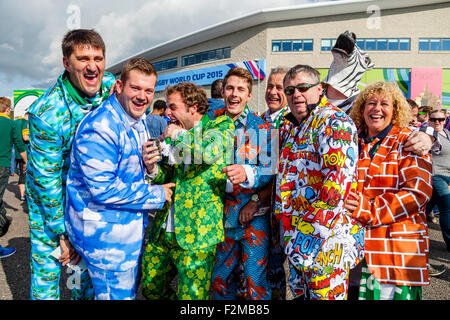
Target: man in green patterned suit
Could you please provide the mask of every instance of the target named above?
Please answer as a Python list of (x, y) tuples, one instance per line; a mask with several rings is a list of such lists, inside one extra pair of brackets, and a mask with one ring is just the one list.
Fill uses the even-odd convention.
[[(215, 254), (216, 244), (224, 241), (223, 220), (223, 202), (227, 177), (221, 170), (231, 162), (234, 142), (234, 124), (228, 116), (223, 116), (211, 121), (207, 114), (208, 104), (205, 91), (192, 83), (185, 82), (166, 88), (167, 103), (168, 107), (166, 114), (171, 120), (163, 135), (166, 141), (162, 143), (163, 150), (169, 143), (169, 157), (156, 166), (156, 153), (150, 153), (155, 149), (150, 147), (144, 158), (148, 173), (154, 178), (152, 183), (157, 184), (172, 182), (176, 183), (173, 202), (157, 212), (149, 233), (148, 243), (143, 254), (143, 295), (149, 299), (187, 299), (201, 300), (208, 299)], [(170, 286), (171, 282), (178, 272), (178, 295)]]
[[(66, 32), (61, 45), (64, 71), (55, 82), (29, 109), (29, 137), (27, 174), (25, 183), (29, 217), (31, 249), (30, 255), (31, 273), (30, 298), (34, 300), (60, 300), (60, 283), (62, 267), (72, 261), (76, 265), (80, 258), (67, 237), (64, 221), (66, 192), (66, 182), (70, 161), (70, 152), (77, 127), (84, 116), (108, 98), (111, 88), (115, 82), (114, 76), (110, 73), (105, 72), (105, 44), (100, 35), (94, 30), (77, 29)], [(93, 289), (87, 271), (76, 276), (72, 290), (72, 299), (94, 299)], [(58, 247), (62, 248), (59, 259), (54, 258), (52, 254)]]

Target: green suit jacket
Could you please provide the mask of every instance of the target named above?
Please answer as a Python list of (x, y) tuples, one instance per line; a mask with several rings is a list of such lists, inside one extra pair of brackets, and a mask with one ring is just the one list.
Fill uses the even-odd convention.
[(160, 209), (156, 214), (149, 233), (149, 241), (155, 243), (164, 230), (164, 223), (168, 215), (171, 205), (174, 205), (174, 222), (176, 239), (181, 248), (185, 250), (192, 250), (203, 249), (224, 241), (223, 218), (223, 213), (226, 179), (226, 174), (222, 173), (222, 169), (231, 163), (234, 143), (234, 124), (228, 116), (223, 116), (211, 121), (206, 113), (196, 126), (181, 136), (174, 144), (178, 154), (186, 160), (171, 167), (167, 163), (159, 164), (159, 173), (151, 184), (163, 184), (172, 182), (176, 184), (173, 197), (173, 204), (166, 204), (161, 211)]

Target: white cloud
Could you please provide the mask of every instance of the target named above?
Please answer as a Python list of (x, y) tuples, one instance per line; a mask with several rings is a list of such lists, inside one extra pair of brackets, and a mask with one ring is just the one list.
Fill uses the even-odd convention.
[(114, 171), (116, 166), (108, 159), (104, 160), (104, 161), (96, 159), (89, 159), (86, 163), (86, 165), (83, 165), (82, 169), (85, 175), (89, 177), (93, 177), (93, 174), (97, 174), (103, 172), (109, 172)]
[(116, 224), (113, 226), (111, 231), (105, 232), (100, 236), (100, 240), (108, 243), (125, 244), (129, 244), (137, 242), (142, 240), (142, 224), (143, 226), (142, 220), (135, 220), (125, 225), (121, 224)]
[[(304, 3), (312, 0), (261, 0), (257, 2), (246, 0), (220, 0), (212, 2), (208, 0), (199, 0), (188, 2), (177, 0), (152, 0), (114, 1), (100, 0), (93, 2), (89, 0), (73, 0), (69, 2), (50, 0), (36, 1), (16, 0), (14, 1), (0, 1), (0, 30), (9, 30), (0, 34), (0, 78), (5, 78), (10, 83), (21, 77), (18, 90), (35, 86), (45, 90), (63, 70), (60, 44), (64, 35), (69, 29), (71, 14), (66, 11), (71, 4), (80, 8), (80, 28), (93, 28), (101, 34), (106, 44), (106, 56), (107, 66), (138, 52), (202, 28), (266, 8), (272, 8)], [(11, 96), (11, 86), (0, 83), (0, 96)]]
[(125, 258), (125, 253), (124, 251), (113, 248), (109, 249), (102, 249), (104, 250), (95, 249), (94, 252), (88, 253), (88, 255), (91, 259), (99, 261), (105, 260), (107, 264), (108, 263), (117, 264), (123, 262)]

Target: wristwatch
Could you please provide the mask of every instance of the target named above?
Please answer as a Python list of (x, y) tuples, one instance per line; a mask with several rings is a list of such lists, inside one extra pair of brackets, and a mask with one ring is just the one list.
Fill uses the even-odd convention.
[(255, 193), (251, 196), (251, 200), (257, 203), (258, 205), (260, 201), (260, 199), (257, 193)]

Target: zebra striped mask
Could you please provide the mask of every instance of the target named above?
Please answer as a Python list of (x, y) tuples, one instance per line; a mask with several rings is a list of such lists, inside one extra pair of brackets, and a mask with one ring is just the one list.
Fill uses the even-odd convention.
[(348, 98), (359, 94), (358, 84), (365, 72), (373, 68), (374, 64), (367, 53), (360, 49), (356, 44), (356, 37), (354, 33), (345, 30), (338, 38), (333, 48), (332, 47), (333, 60), (327, 76), (323, 82), (328, 84), (343, 94)]

